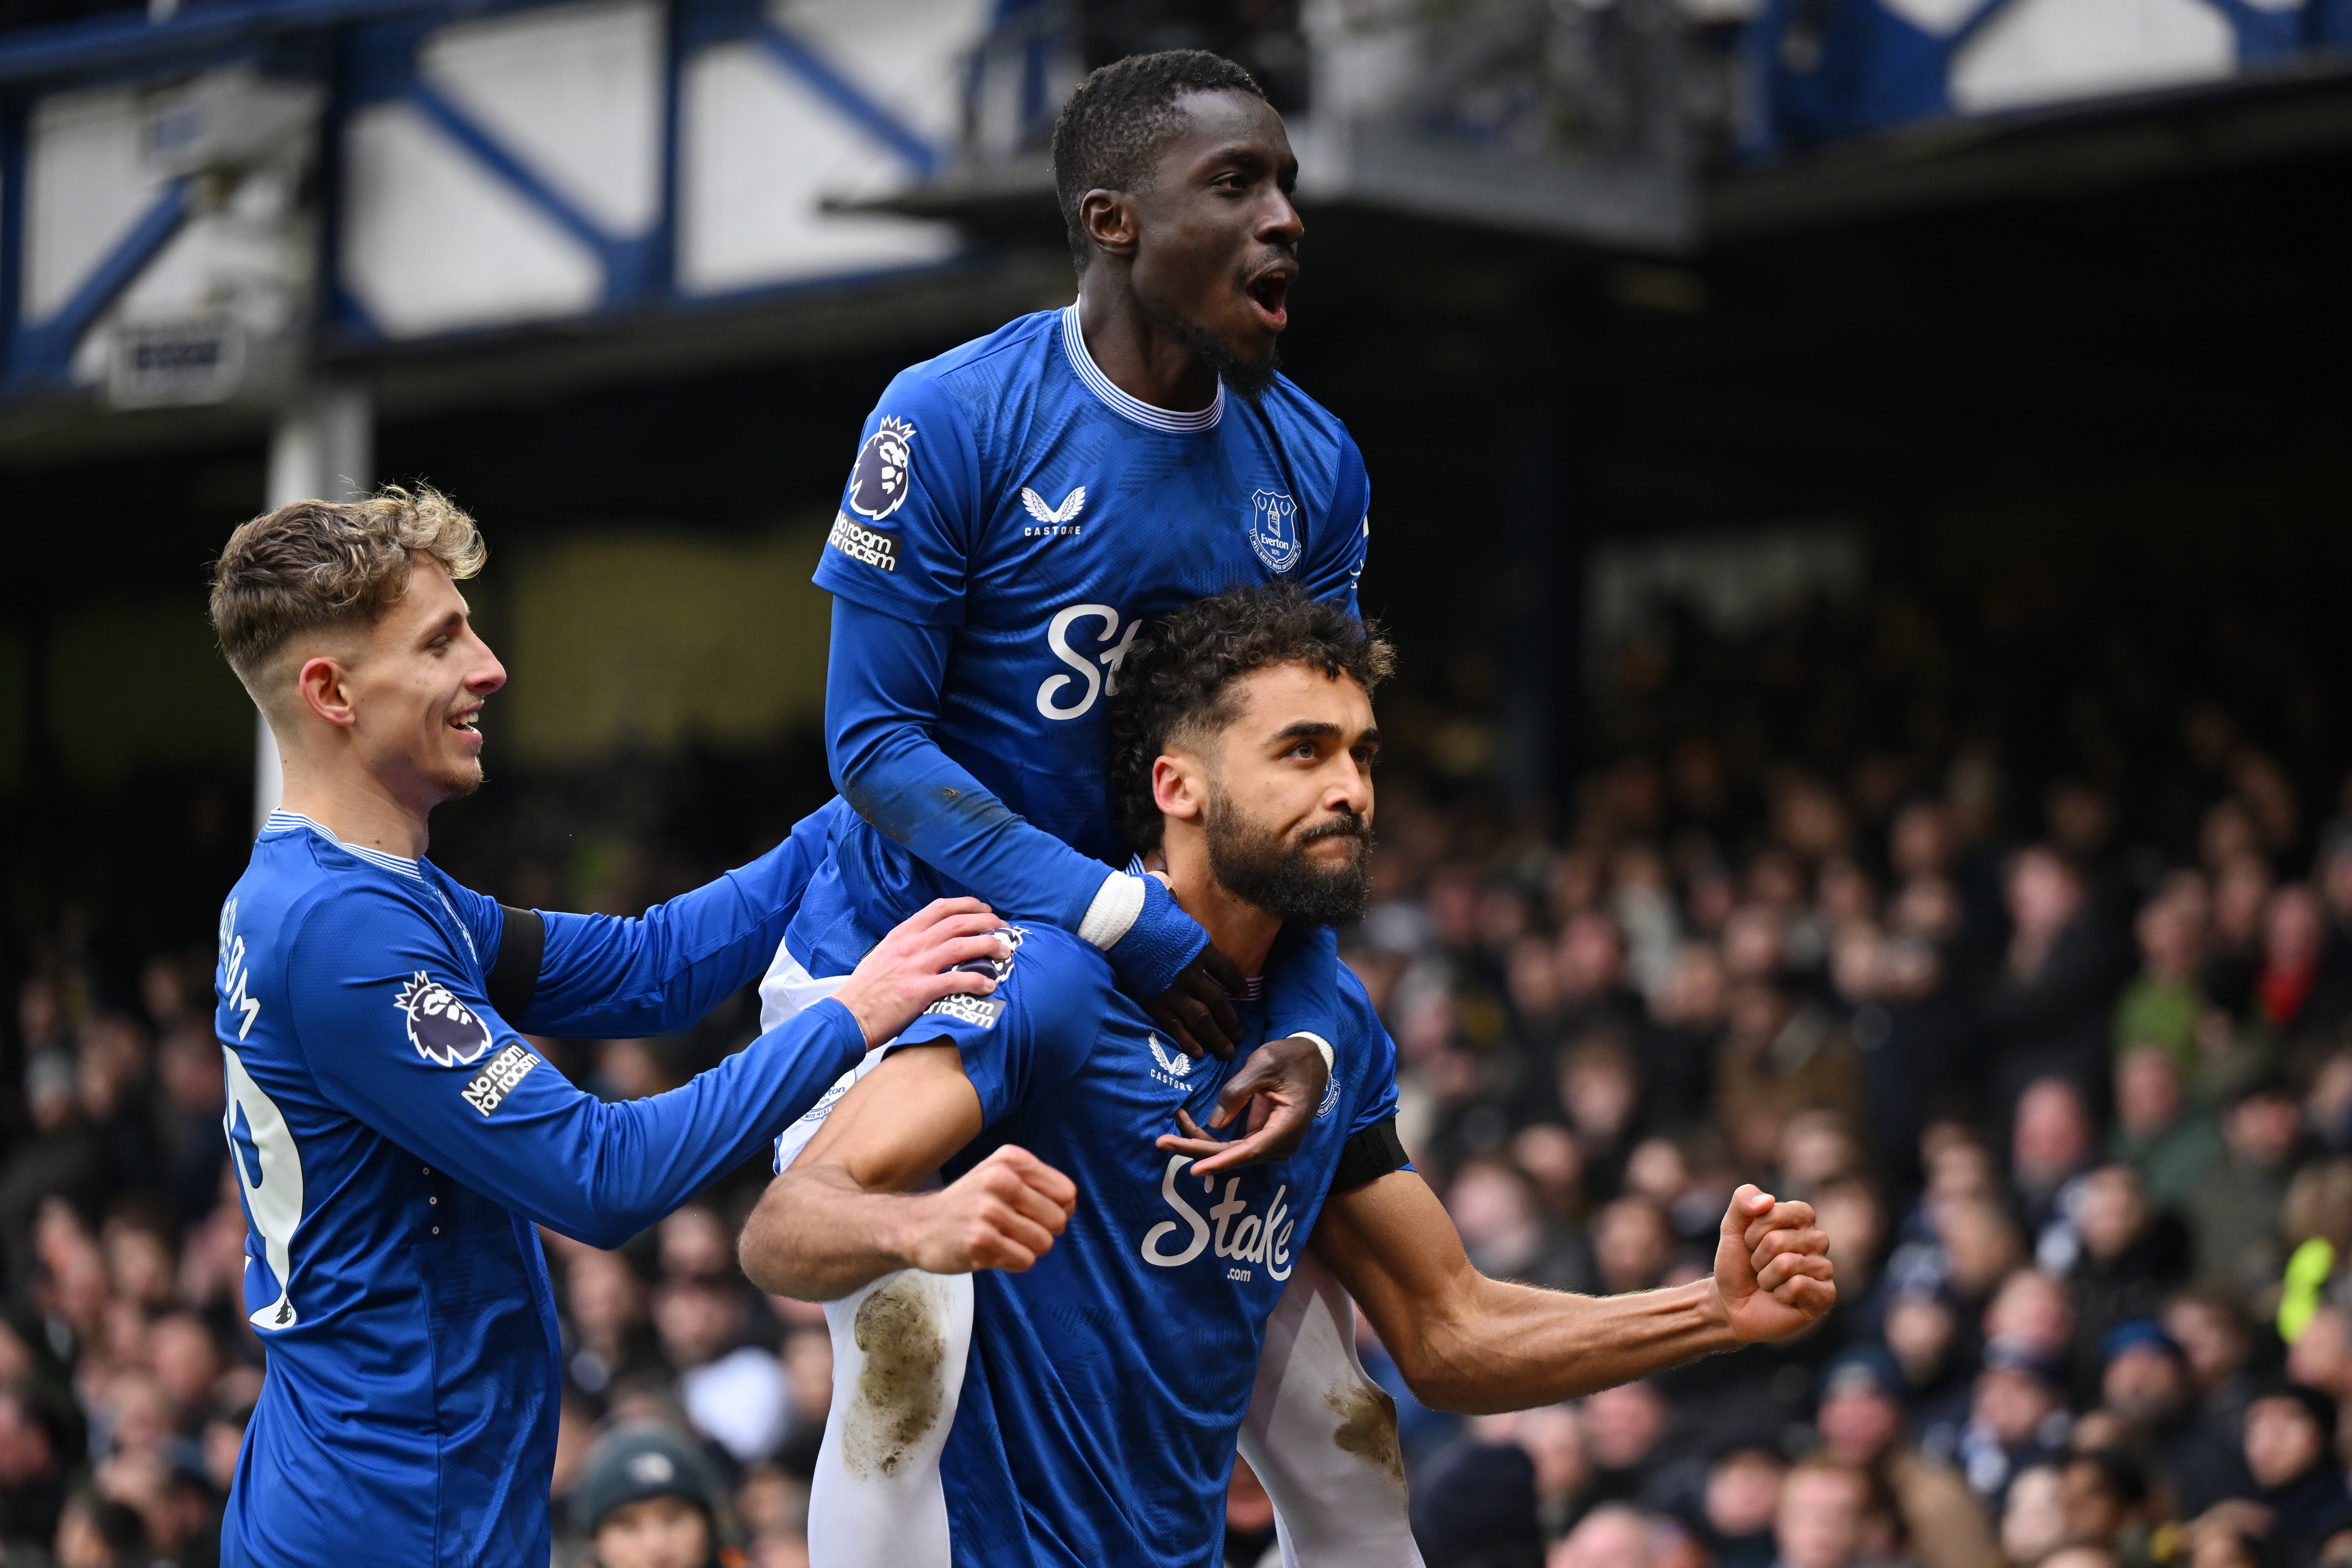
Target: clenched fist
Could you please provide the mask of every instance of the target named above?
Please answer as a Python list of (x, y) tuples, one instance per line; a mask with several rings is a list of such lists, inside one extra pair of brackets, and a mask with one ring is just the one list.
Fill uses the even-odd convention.
[(1786, 1339), (1817, 1320), (1835, 1303), (1836, 1289), (1828, 1237), (1817, 1226), (1811, 1205), (1801, 1202), (1780, 1202), (1749, 1184), (1738, 1189), (1723, 1220), (1715, 1267), (1716, 1291), (1730, 1331), (1744, 1343)]
[(914, 1267), (932, 1273), (957, 1274), (989, 1268), (1024, 1272), (1054, 1246), (1076, 1207), (1076, 1189), (1069, 1178), (1021, 1148), (1001, 1146), (947, 1188), (919, 1199), (913, 1224), (900, 1252)]

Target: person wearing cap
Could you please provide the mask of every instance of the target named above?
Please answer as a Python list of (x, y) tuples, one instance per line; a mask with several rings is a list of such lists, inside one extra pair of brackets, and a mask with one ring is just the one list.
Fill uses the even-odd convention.
[(1893, 1501), (1912, 1556), (1924, 1568), (1997, 1568), (2000, 1556), (1990, 1523), (1958, 1471), (1950, 1464), (1920, 1453), (1903, 1442), (1902, 1377), (1891, 1356), (1878, 1345), (1858, 1345), (1842, 1352), (1823, 1370), (1816, 1423), (1825, 1454), (1875, 1473)]
[(722, 1568), (743, 1562), (740, 1554), (723, 1547), (717, 1521), (716, 1486), (707, 1465), (689, 1441), (665, 1425), (643, 1421), (621, 1426), (604, 1436), (588, 1454), (570, 1496), (572, 1525), (590, 1541), (593, 1568)]
[(2193, 1405), (2185, 1355), (2178, 1343), (2156, 1321), (2134, 1320), (2111, 1330), (2104, 1342), (2105, 1363), (2101, 1389), (2104, 1405), (2131, 1428), (2144, 1450), (2161, 1458), (2163, 1487), (2180, 1513), (2192, 1517), (2223, 1497), (2242, 1494), (2247, 1478), (2231, 1436), (2201, 1421)]

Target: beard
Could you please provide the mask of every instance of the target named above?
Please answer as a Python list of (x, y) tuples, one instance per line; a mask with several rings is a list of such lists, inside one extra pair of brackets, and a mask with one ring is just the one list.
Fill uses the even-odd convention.
[(1196, 321), (1171, 310), (1152, 310), (1152, 314), (1165, 329), (1181, 341), (1197, 362), (1213, 370), (1232, 392), (1254, 404), (1271, 384), (1281, 363), (1277, 345), (1270, 347), (1263, 362), (1243, 361), (1222, 337)]
[[(1353, 815), (1325, 823), (1289, 842), (1244, 816), (1221, 790), (1212, 786), (1206, 806), (1202, 827), (1212, 874), (1226, 890), (1290, 926), (1349, 926), (1361, 920), (1368, 903), (1373, 837), (1368, 822)], [(1319, 864), (1307, 854), (1307, 845), (1335, 836), (1354, 838), (1357, 853), (1337, 868)]]

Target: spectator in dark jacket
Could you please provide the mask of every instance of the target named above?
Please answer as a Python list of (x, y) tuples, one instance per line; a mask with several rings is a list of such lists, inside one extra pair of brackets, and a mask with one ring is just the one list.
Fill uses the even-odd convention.
[(2105, 1370), (2109, 1335), (2126, 1323), (2157, 1318), (2169, 1291), (2185, 1282), (2189, 1268), (2186, 1230), (2171, 1216), (2157, 1213), (2148, 1205), (2136, 1172), (2126, 1165), (2110, 1165), (2093, 1172), (2084, 1181), (2075, 1219), (2082, 1247), (2071, 1276), (2075, 1293), (2076, 1328), (2075, 1350), (2078, 1370), (2095, 1375)]
[(2330, 1536), (2352, 1525), (2352, 1495), (2347, 1495), (2345, 1474), (2331, 1452), (2337, 1415), (2335, 1399), (2316, 1390), (2284, 1382), (2271, 1384), (2247, 1406), (2243, 1456), (2253, 1484), (2251, 1498), (2220, 1502), (2191, 1525), (2192, 1538), (2233, 1531), (2263, 1541), (2266, 1568), (2309, 1568)]
[(2070, 1079), (2094, 1106), (2104, 1103), (2112, 1004), (2128, 969), (2129, 957), (2102, 912), (2091, 903), (2081, 871), (2048, 846), (2021, 851), (2010, 864), (2005, 898), (2013, 930), (2004, 965), (1985, 1002), (1984, 1014), (1992, 1039), (2003, 1105), (2011, 1103), (2028, 1082), (2049, 1075)]

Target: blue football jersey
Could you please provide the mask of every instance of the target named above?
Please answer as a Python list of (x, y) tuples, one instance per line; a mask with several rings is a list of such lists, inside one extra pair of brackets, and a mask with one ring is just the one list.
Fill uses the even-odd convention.
[[(223, 1563), (545, 1568), (559, 1392), (557, 1316), (535, 1223), (606, 1248), (617, 1245), (760, 1149), (864, 1054), (863, 1031), (840, 1003), (821, 1003), (680, 1089), (637, 1102), (604, 1105), (548, 1067), (487, 998), (509, 923), (506, 911), (432, 866), (343, 844), (305, 817), (272, 816), (221, 915), (215, 1028), (226, 1053), (226, 1132), (248, 1222), (244, 1306), (267, 1351), (267, 1378), (240, 1455), (223, 1527)], [(636, 1037), (679, 1027), (761, 972), (826, 840), (823, 813), (761, 860), (636, 920), (544, 914), (542, 954), (520, 1023), (544, 1034)]]
[(1117, 388), (1089, 359), (1074, 307), (1032, 315), (896, 377), (871, 415), (814, 582), (837, 597), (826, 731), (837, 784), (878, 839), (869, 853), (898, 861), (900, 887), (867, 889), (897, 910), (943, 892), (975, 891), (1007, 916), (1079, 930), (1108, 868), (1127, 858), (1104, 784), (1109, 703), (1123, 656), (1145, 620), (1237, 584), (1291, 584), (1353, 608), (1369, 533), (1368, 485), (1360, 453), (1339, 422), (1282, 377), (1255, 401), (1225, 395), (1197, 414), (1156, 409)]
[(1284, 1162), (1196, 1179), (1187, 1160), (1153, 1148), (1181, 1107), (1205, 1122), (1225, 1081), (1247, 1061), (1191, 1060), (1157, 1035), (1148, 1016), (1117, 991), (1103, 955), (1056, 928), (1027, 930), (1000, 988), (984, 1005), (924, 1019), (904, 1037), (951, 1039), (983, 1107), (986, 1129), (943, 1173), (950, 1180), (1004, 1142), (1022, 1146), (1074, 1180), (1080, 1197), (1067, 1231), (1028, 1272), (976, 1274), (971, 1349), (941, 1460), (950, 1560), (961, 1568), (1096, 1568), (1104, 1563), (1202, 1568), (1221, 1561), (1224, 1500), (1239, 1429), (1248, 1408), (1266, 1322), (1305, 1249), (1348, 1138), (1395, 1113), (1394, 1047), (1352, 973), (1340, 981), (1349, 1035), (1339, 1043), (1338, 1069), (1302, 1146)]

